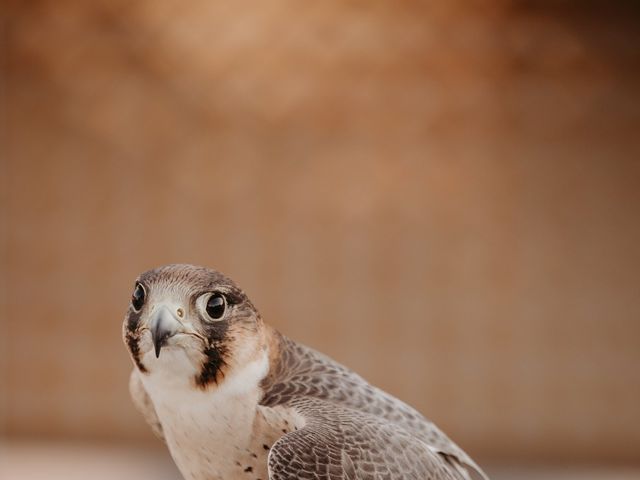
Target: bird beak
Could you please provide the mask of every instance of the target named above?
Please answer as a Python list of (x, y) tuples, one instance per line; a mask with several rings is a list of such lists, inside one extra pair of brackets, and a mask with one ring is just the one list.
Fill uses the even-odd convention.
[(154, 345), (156, 358), (158, 358), (162, 347), (166, 343), (167, 339), (176, 334), (182, 325), (173, 315), (167, 306), (160, 306), (153, 315), (149, 323), (149, 328), (151, 332)]

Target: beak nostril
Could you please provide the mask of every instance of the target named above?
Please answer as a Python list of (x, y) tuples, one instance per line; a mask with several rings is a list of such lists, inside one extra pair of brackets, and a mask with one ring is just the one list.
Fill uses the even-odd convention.
[(184, 310), (182, 308), (178, 308), (177, 311), (177, 315), (179, 318), (183, 318), (184, 316)]

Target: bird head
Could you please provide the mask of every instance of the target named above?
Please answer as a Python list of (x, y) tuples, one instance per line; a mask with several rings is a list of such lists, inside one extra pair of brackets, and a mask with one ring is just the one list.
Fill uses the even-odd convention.
[(231, 280), (215, 270), (189, 265), (177, 264), (160, 267), (141, 274), (135, 282), (129, 307), (123, 323), (123, 334), (126, 345), (138, 370), (145, 375), (159, 374), (177, 381), (186, 380), (204, 389), (217, 384), (229, 373), (256, 358), (265, 349), (262, 335), (263, 323), (256, 309), (241, 289)]

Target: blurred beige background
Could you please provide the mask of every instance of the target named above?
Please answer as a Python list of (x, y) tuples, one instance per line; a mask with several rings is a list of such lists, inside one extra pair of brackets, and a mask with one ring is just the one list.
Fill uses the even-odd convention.
[(5, 445), (86, 443), (165, 452), (133, 408), (126, 392), (130, 361), (120, 339), (121, 322), (136, 274), (161, 263), (188, 262), (219, 268), (244, 287), (269, 322), (287, 335), (327, 353), (428, 415), (481, 462), (496, 464), (640, 464), (640, 61), (638, 11), (631, 2), (453, 2), (147, 1), (112, 1), (3, 2), (1, 215), (3, 252), (0, 273), (0, 419)]

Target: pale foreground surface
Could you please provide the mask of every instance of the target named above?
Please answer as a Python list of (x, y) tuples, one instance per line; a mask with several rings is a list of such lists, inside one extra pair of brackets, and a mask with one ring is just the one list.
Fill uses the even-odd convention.
[[(161, 480), (181, 480), (180, 475), (169, 456), (154, 450), (147, 450), (134, 447), (51, 443), (0, 442), (0, 479), (5, 480), (21, 479), (38, 480), (85, 480), (89, 477), (93, 480), (142, 480), (146, 479)], [(596, 467), (592, 468), (576, 466), (550, 467), (538, 466), (533, 467), (519, 466), (506, 467), (486, 465), (485, 470), (493, 480), (640, 480), (640, 467)]]

